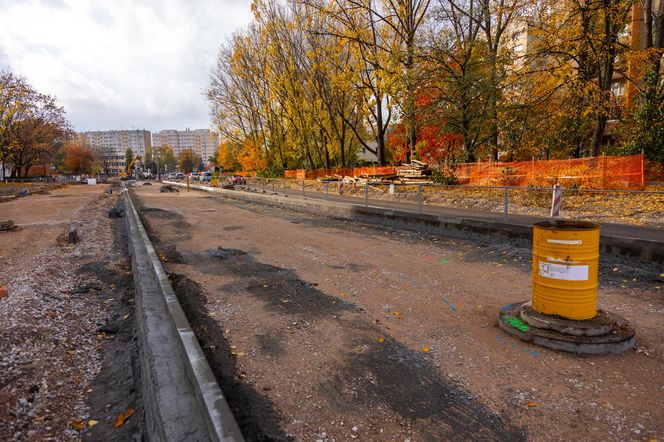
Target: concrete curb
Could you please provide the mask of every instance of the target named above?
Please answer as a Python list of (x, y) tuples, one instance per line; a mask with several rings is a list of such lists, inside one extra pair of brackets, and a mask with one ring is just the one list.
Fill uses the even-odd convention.
[(181, 307), (143, 226), (128, 192), (123, 192), (126, 216), (129, 229), (129, 239), (136, 294), (136, 317), (139, 345), (139, 362), (141, 373), (141, 387), (144, 400), (147, 435), (148, 440), (169, 441), (194, 440), (225, 441), (244, 441), (243, 437), (191, 327)]
[[(258, 193), (224, 189), (190, 184), (191, 189), (217, 193), (234, 200), (253, 201), (272, 206), (287, 208), (315, 215), (323, 215), (352, 220), (359, 220), (421, 231), (440, 232), (440, 230), (453, 230), (488, 235), (499, 235), (522, 242), (529, 246), (532, 242), (532, 226), (506, 223), (464, 217), (446, 216), (412, 212), (392, 209), (329, 201), (299, 196), (286, 196), (267, 191), (263, 193)], [(619, 236), (610, 236), (602, 234), (600, 238), (600, 251), (607, 254), (634, 257), (657, 262), (664, 262), (664, 241), (658, 241)], [(184, 183), (164, 181), (164, 183), (185, 187)]]

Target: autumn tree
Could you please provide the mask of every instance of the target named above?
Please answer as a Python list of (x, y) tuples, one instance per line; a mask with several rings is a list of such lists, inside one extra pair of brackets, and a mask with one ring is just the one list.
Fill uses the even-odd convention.
[(0, 76), (0, 158), (4, 167), (5, 162), (11, 162), (13, 168), (11, 174), (12, 179), (28, 176), (30, 169), (35, 165), (53, 161), (55, 154), (65, 141), (72, 137), (73, 133), (65, 115), (64, 109), (58, 105), (52, 96), (40, 93), (30, 86), (25, 79), (10, 72), (2, 72)]
[(230, 142), (226, 141), (227, 142), (221, 142), (219, 145), (216, 161), (224, 170), (231, 171), (235, 171), (240, 169), (240, 165), (237, 158), (238, 152), (234, 145)]
[(202, 167), (202, 158), (190, 150), (183, 150), (178, 156), (178, 165), (180, 170), (185, 173), (190, 173), (197, 170)]
[(631, 53), (631, 62), (636, 67), (631, 70), (635, 74), (630, 87), (637, 90), (638, 94), (635, 101), (634, 112), (629, 122), (625, 149), (629, 153), (637, 153), (642, 151), (652, 160), (664, 162), (664, 73), (662, 69), (662, 56), (664, 56), (664, 1), (644, 0), (634, 3), (634, 19), (633, 26), (640, 26), (641, 19), (645, 29), (642, 35), (641, 41), (635, 42), (635, 47)]
[(125, 151), (125, 163), (127, 166), (131, 163), (135, 156), (133, 151), (129, 146)]
[(176, 170), (178, 164), (178, 160), (175, 156), (173, 150), (170, 146), (159, 146), (153, 148), (152, 151), (153, 162), (156, 168), (159, 175), (164, 172), (172, 171)]
[(91, 148), (82, 143), (75, 141), (71, 141), (66, 143), (62, 149), (62, 163), (59, 167), (65, 172), (74, 175), (79, 175), (91, 173), (94, 171), (95, 158), (94, 153)]

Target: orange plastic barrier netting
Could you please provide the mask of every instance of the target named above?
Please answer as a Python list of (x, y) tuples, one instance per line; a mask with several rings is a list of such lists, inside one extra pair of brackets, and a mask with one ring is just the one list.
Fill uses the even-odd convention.
[(368, 175), (388, 175), (396, 173), (396, 167), (392, 166), (373, 166), (369, 167), (349, 168), (320, 169), (312, 170), (297, 169), (299, 170), (287, 170), (283, 173), (285, 178), (304, 179), (315, 179), (334, 175), (358, 177)]
[(460, 184), (470, 185), (523, 186), (551, 186), (557, 182), (566, 187), (573, 187), (599, 189), (628, 189), (639, 190), (644, 188), (644, 159), (642, 155), (631, 156), (609, 157), (605, 156), (562, 160), (536, 160), (520, 162), (483, 162), (458, 164), (454, 172)]
[[(557, 182), (568, 188), (573, 187), (596, 189), (620, 189), (643, 190), (645, 181), (664, 178), (664, 165), (656, 163), (646, 163), (643, 154), (632, 156), (607, 156), (569, 159), (563, 160), (537, 160), (517, 162), (488, 162), (464, 163), (456, 165), (454, 173), (460, 185), (495, 186), (531, 186), (550, 187)], [(306, 170), (302, 169), (284, 171), (284, 177), (294, 179), (314, 179), (334, 175), (359, 177), (363, 176), (396, 174), (397, 167), (392, 166)]]

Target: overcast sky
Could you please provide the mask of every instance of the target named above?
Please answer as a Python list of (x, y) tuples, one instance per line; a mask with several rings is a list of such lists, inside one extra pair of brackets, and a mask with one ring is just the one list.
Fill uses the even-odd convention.
[(155, 132), (163, 129), (208, 128), (210, 124), (208, 104), (202, 92), (206, 86), (220, 46), (232, 33), (246, 26), (251, 19), (250, 0), (0, 0), (0, 70), (11, 68), (14, 72), (24, 75), (37, 90), (56, 96), (77, 131), (119, 129), (145, 129)]

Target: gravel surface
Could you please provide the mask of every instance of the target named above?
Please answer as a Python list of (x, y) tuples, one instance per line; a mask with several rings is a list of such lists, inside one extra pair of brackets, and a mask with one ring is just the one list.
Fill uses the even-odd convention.
[(497, 312), (506, 304), (529, 299), (531, 274), (530, 251), (497, 242), (427, 235), (311, 216), (249, 203), (225, 200), (199, 192), (160, 195), (156, 189), (136, 189), (142, 203), (141, 213), (197, 335), (248, 440), (464, 440), (647, 440), (664, 438), (664, 325), (664, 297), (661, 265), (606, 256), (601, 261), (600, 307), (628, 318), (637, 330), (637, 348), (623, 355), (581, 357), (544, 349), (510, 338), (496, 327)]
[[(100, 330), (107, 322), (114, 300), (114, 285), (104, 280), (100, 273), (85, 270), (103, 263), (110, 268), (123, 266), (113, 248), (113, 232), (106, 212), (116, 203), (117, 195), (106, 195), (104, 186), (78, 186), (62, 188), (51, 193), (30, 196), (0, 204), (1, 217), (13, 219), (22, 229), (15, 232), (0, 232), (0, 284), (8, 287), (8, 295), (0, 300), (0, 424), (0, 440), (77, 440), (82, 438), (84, 430), (101, 418), (90, 415), (86, 399), (92, 391), (93, 381), (100, 371), (102, 349), (106, 341), (114, 339), (113, 333), (106, 333)], [(69, 225), (77, 227), (80, 240), (77, 244), (68, 244)]]

